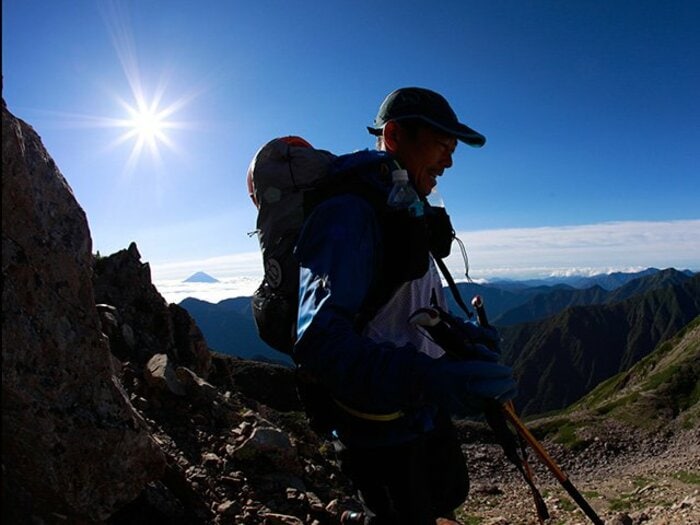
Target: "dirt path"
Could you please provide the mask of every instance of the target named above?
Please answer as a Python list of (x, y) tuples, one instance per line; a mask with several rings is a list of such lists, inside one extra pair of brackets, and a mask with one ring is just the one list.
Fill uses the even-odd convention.
[[(574, 455), (551, 443), (546, 444), (547, 449), (604, 522), (609, 525), (700, 525), (700, 428), (677, 435), (670, 443), (659, 437), (635, 444), (601, 439), (582, 451)], [(460, 515), (461, 521), (467, 525), (538, 525), (532, 494), (513, 466), (502, 460), (503, 454), (497, 445), (467, 445), (465, 449), (472, 478), (470, 496)], [(547, 525), (571, 525), (591, 523), (550, 473), (544, 469), (532, 453), (529, 459), (536, 472), (536, 482), (546, 502), (550, 515)]]

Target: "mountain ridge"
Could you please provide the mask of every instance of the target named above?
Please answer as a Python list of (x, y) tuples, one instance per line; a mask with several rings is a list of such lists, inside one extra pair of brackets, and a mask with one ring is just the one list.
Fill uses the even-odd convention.
[(696, 426), (700, 420), (700, 340), (700, 315), (680, 330), (674, 337), (659, 344), (655, 350), (640, 360), (628, 369), (602, 382), (588, 394), (566, 409), (564, 413), (569, 414), (584, 411), (594, 414), (618, 418), (623, 417), (629, 424), (656, 431), (664, 427), (666, 422), (676, 419), (680, 427), (689, 428)]
[[(612, 291), (608, 291), (599, 286), (581, 290), (562, 284), (553, 287), (540, 285), (532, 288), (522, 288), (517, 292), (499, 289), (474, 283), (458, 283), (461, 295), (467, 300), (474, 295), (479, 295), (484, 299), (489, 317), (495, 326), (500, 326), (502, 320), (517, 316), (518, 323), (532, 320), (532, 316), (541, 317), (554, 314), (572, 305), (602, 304), (607, 301), (615, 301), (671, 282), (681, 282), (690, 278), (685, 271), (679, 271), (671, 268), (663, 270), (649, 269), (639, 273), (640, 277), (633, 279), (627, 274), (627, 283)], [(250, 306), (250, 297), (241, 296), (220, 301), (216, 303), (190, 297), (177, 303), (190, 313), (205, 334), (210, 345), (219, 352), (240, 357), (290, 365), (291, 359), (267, 345), (259, 339), (252, 317)], [(447, 287), (445, 291), (452, 312), (462, 313)], [(523, 316), (522, 310), (529, 315)]]
[(628, 368), (654, 349), (658, 343), (671, 337), (700, 313), (700, 274), (683, 283), (653, 290), (613, 304), (571, 307), (548, 319), (501, 329), (503, 355), (506, 362), (513, 366), (519, 382), (519, 406), (524, 413), (531, 414), (545, 412), (571, 404), (603, 380)]
[(662, 270), (640, 272), (639, 277), (632, 279), (628, 279), (626, 283), (610, 290), (602, 287), (598, 284), (585, 288), (561, 287), (548, 289), (534, 294), (521, 304), (494, 318), (492, 323), (498, 326), (522, 323), (546, 318), (566, 308), (574, 306), (582, 306), (618, 302), (637, 294), (670, 285), (684, 282), (692, 277), (685, 272), (670, 268)]

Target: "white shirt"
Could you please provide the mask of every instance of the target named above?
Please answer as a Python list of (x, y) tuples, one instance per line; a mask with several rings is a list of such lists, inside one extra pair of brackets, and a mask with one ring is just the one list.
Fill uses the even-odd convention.
[(447, 310), (446, 302), (443, 288), (439, 273), (431, 256), (429, 263), (429, 268), (425, 275), (417, 279), (402, 284), (389, 301), (381, 308), (365, 328), (362, 334), (376, 341), (388, 341), (400, 346), (410, 343), (417, 347), (420, 351), (434, 358), (444, 355), (442, 348), (429, 339), (425, 332), (408, 322), (409, 317), (418, 309), (431, 306), (431, 297), (434, 295), (440, 308)]

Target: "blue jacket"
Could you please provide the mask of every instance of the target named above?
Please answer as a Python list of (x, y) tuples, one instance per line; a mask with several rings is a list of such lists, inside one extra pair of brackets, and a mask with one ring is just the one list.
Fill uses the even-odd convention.
[[(307, 220), (300, 234), (295, 253), (300, 265), (299, 311), (295, 359), (299, 365), (323, 384), (333, 398), (359, 411), (380, 414), (403, 412), (404, 416), (394, 420), (377, 422), (358, 418), (341, 409), (337, 411), (336, 433), (347, 445), (370, 446), (395, 444), (412, 439), (431, 428), (436, 407), (424, 402), (421, 387), (424, 372), (431, 358), (421, 353), (411, 344), (399, 347), (389, 342), (372, 340), (361, 335), (356, 328), (356, 320), (379, 272), (382, 259), (383, 233), (372, 205), (365, 198), (352, 194), (343, 194), (329, 199), (317, 206)], [(338, 171), (366, 162), (375, 162), (386, 155), (380, 152), (364, 151), (341, 159)], [(388, 196), (390, 186), (368, 173), (368, 183), (381, 187)]]

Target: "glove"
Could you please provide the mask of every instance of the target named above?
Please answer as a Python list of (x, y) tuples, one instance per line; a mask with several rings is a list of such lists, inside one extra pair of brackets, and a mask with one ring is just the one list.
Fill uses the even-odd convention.
[(465, 355), (469, 356), (466, 360), (486, 361), (494, 363), (498, 362), (501, 356), (483, 344), (465, 344), (464, 349)]
[(500, 354), (500, 337), (496, 329), (492, 326), (484, 327), (475, 322), (469, 321), (465, 321), (452, 315), (451, 325), (462, 333), (465, 339), (476, 344), (481, 344), (487, 347), (494, 352)]
[(449, 355), (454, 358), (462, 360), (475, 360), (498, 361), (500, 352), (498, 331), (491, 327), (484, 327), (472, 322), (468, 322), (437, 307), (417, 309), (409, 318), (409, 322), (424, 332)]
[(421, 385), (426, 402), (445, 409), (451, 413), (462, 415), (476, 410), (482, 413), (485, 401), (493, 400), (503, 403), (514, 398), (517, 392), (517, 385), (511, 368), (491, 361), (463, 360), (454, 360), (447, 357), (432, 359), (426, 356), (429, 361), (424, 363), (424, 370), (421, 379)]

